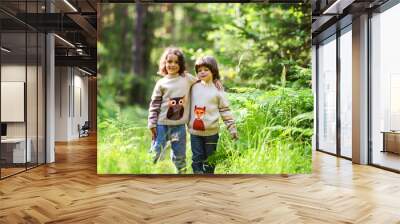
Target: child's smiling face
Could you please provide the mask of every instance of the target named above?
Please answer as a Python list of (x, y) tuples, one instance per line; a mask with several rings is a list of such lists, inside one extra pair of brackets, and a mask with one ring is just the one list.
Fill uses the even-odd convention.
[(165, 66), (168, 74), (172, 74), (173, 75), (178, 73), (180, 68), (179, 63), (178, 56), (174, 54), (168, 54), (167, 57)]
[(212, 75), (211, 71), (208, 67), (204, 66), (200, 66), (197, 70), (197, 75), (199, 79), (205, 82), (209, 82), (212, 81)]

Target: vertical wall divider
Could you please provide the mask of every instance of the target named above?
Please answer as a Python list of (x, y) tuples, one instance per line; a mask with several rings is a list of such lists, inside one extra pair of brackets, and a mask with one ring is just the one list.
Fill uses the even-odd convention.
[(372, 82), (371, 84), (372, 76), (371, 78), (372, 72), (372, 66), (371, 62), (372, 52), (372, 32), (371, 28), (372, 12), (370, 11), (368, 12), (367, 29), (367, 44), (368, 48), (367, 59), (367, 67), (368, 65), (367, 74), (367, 81), (368, 85), (367, 90), (367, 101), (368, 107), (367, 105), (368, 110), (367, 112), (368, 122), (367, 126), (368, 136), (368, 149), (367, 164), (372, 164), (373, 159), (372, 138), (372, 101), (371, 103), (372, 95), (371, 97), (372, 91)]
[(340, 105), (341, 101), (340, 92), (341, 71), (340, 58), (340, 39), (341, 33), (340, 29), (337, 24), (336, 31), (336, 153), (339, 158), (341, 155), (341, 122)]
[[(36, 35), (36, 80), (36, 163), (35, 167), (37, 167), (39, 164), (39, 30), (37, 30)], [(36, 3), (36, 13), (39, 13), (39, 9), (38, 4), (39, 6), (39, 0), (37, 0)], [(37, 21), (38, 23), (38, 18)]]
[[(48, 35), (47, 31), (45, 32), (44, 33), (44, 57), (43, 55), (44, 61), (44, 69), (42, 69), (42, 85), (43, 83), (43, 78), (44, 80), (44, 99), (43, 104), (44, 102), (44, 112), (43, 110), (44, 116), (44, 134), (43, 138), (44, 144), (44, 165), (47, 161), (47, 43)], [(48, 13), (48, 0), (45, 0), (45, 10), (44, 8), (45, 13)]]
[(66, 67), (67, 69), (68, 75), (68, 79), (67, 77), (68, 81), (68, 118), (72, 117), (71, 116), (71, 72), (70, 67)]
[[(27, 94), (28, 70), (28, 27), (26, 22), (25, 24), (25, 85), (24, 92), (25, 90), (24, 97), (24, 111), (25, 131), (25, 170), (27, 170), (27, 161), (28, 155), (27, 151), (28, 147), (27, 134), (28, 130), (27, 128), (28, 124), (27, 115)], [(27, 21), (27, 5), (28, 0), (25, 0), (25, 21)]]
[[(47, 74), (48, 76), (47, 67), (47, 49), (48, 37), (49, 33), (45, 31), (44, 36), (44, 57), (43, 55), (44, 61), (44, 69), (41, 70), (44, 71), (44, 75), (42, 72), (42, 79), (44, 79), (44, 112), (43, 110), (44, 116), (44, 134), (43, 138), (44, 144), (44, 164), (47, 163), (47, 117)], [(49, 12), (48, 11), (48, 4), (47, 0), (45, 0), (45, 13)]]
[(315, 77), (316, 81), (315, 80), (316, 92), (316, 104), (315, 102), (316, 112), (315, 114), (316, 118), (316, 138), (315, 142), (316, 146), (316, 150), (319, 150), (319, 105), (319, 74), (319, 44), (317, 44), (315, 50), (316, 48), (315, 56), (316, 54), (315, 65), (316, 63), (316, 68), (315, 73), (316, 73)]
[(80, 99), (79, 100), (80, 104), (79, 109), (80, 107), (80, 114), (79, 112), (80, 115), (78, 116), (82, 117), (82, 90), (80, 87), (79, 91), (80, 89)]
[(352, 38), (353, 49), (352, 56), (352, 71), (353, 75), (352, 90), (353, 97), (352, 98), (352, 162), (359, 164), (367, 164), (368, 156), (368, 105), (367, 93), (368, 91), (367, 72), (366, 74), (367, 66), (367, 40), (366, 36), (367, 30), (367, 15), (361, 13), (361, 15), (353, 19), (353, 24), (352, 29), (353, 33)]
[[(72, 97), (71, 95), (72, 103), (72, 114), (74, 119), (75, 117), (75, 71), (74, 67), (71, 67), (72, 75), (72, 81), (71, 79), (72, 83), (72, 87), (71, 89)], [(72, 134), (73, 136), (73, 132), (72, 130)]]

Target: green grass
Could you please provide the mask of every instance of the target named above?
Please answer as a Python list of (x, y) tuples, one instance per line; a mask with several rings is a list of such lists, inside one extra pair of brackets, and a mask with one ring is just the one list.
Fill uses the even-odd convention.
[[(229, 94), (232, 109), (237, 122), (239, 137), (238, 141), (232, 141), (223, 124), (217, 151), (209, 160), (216, 165), (216, 173), (221, 174), (280, 174), (311, 173), (311, 144), (313, 113), (313, 100), (311, 90), (307, 89), (277, 88), (270, 91), (264, 91), (248, 88), (235, 88)], [(98, 173), (105, 174), (175, 174), (175, 168), (169, 157), (169, 146), (164, 160), (156, 164), (152, 163), (151, 156), (148, 152), (151, 142), (150, 133), (147, 127), (147, 110), (139, 107), (130, 107), (120, 110), (111, 98), (105, 98), (99, 97), (99, 107), (98, 169)], [(191, 160), (190, 140), (188, 136), (187, 141), (187, 163), (188, 173), (192, 173)]]

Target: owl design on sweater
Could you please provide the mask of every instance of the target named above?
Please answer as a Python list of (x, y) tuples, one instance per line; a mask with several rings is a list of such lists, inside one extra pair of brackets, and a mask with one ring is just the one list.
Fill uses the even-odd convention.
[(174, 120), (179, 120), (183, 117), (184, 111), (185, 96), (181, 97), (170, 98), (168, 102), (168, 108), (169, 106), (167, 113), (167, 119)]
[(196, 104), (194, 110), (195, 115), (195, 119), (193, 123), (193, 128), (194, 130), (205, 131), (205, 126), (203, 120), (202, 120), (206, 111), (206, 106), (202, 107), (198, 107)]

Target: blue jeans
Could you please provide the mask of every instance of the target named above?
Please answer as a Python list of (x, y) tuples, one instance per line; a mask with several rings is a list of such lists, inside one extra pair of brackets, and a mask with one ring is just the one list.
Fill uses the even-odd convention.
[(185, 125), (178, 125), (174, 126), (170, 125), (157, 125), (157, 135), (155, 141), (153, 141), (151, 151), (155, 154), (153, 158), (153, 162), (155, 163), (159, 160), (161, 153), (165, 147), (168, 140), (170, 140), (172, 149), (171, 158), (176, 168), (178, 173), (184, 172), (186, 168), (186, 130)]
[(209, 173), (214, 173), (215, 168), (216, 167), (210, 164), (209, 164), (207, 160), (210, 155), (213, 154), (216, 150), (219, 137), (219, 136), (220, 135), (217, 134), (210, 136), (205, 136), (191, 135), (191, 139), (192, 157), (192, 167), (194, 174)]

